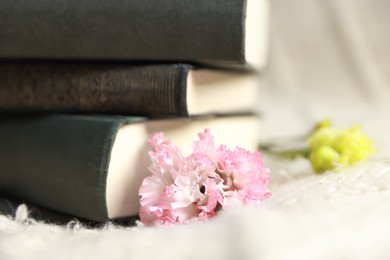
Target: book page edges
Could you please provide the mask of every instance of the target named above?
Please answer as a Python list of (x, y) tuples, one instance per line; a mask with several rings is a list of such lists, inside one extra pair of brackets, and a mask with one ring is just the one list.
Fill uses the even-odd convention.
[(257, 111), (260, 82), (258, 74), (217, 70), (200, 69), (198, 70), (190, 70), (188, 74), (186, 99), (187, 103), (187, 108), (189, 115), (194, 115), (212, 113), (222, 114), (233, 113), (239, 111)]
[(199, 119), (184, 119), (156, 120), (130, 124), (122, 126), (119, 130), (112, 149), (111, 158), (108, 170), (107, 181), (106, 198), (108, 215), (110, 219), (136, 215), (139, 213), (139, 197), (138, 192), (143, 179), (151, 174), (148, 170), (150, 163), (148, 152), (152, 149), (148, 144), (146, 140), (156, 132), (164, 132), (165, 139), (169, 139), (182, 150), (185, 156), (190, 154), (192, 150), (192, 142), (198, 139), (198, 133), (203, 131), (205, 128), (209, 128), (214, 136), (216, 145), (225, 144), (233, 150), (237, 145), (251, 151), (255, 151), (259, 134), (259, 118), (255, 116), (241, 116), (239, 117), (230, 117)]
[(269, 42), (270, 12), (270, 5), (269, 0), (247, 0), (246, 9), (245, 32), (245, 59), (247, 63), (258, 70), (262, 70), (266, 66), (268, 58)]

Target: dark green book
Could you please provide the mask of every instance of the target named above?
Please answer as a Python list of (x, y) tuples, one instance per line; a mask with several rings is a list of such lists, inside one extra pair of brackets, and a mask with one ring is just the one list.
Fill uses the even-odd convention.
[(187, 117), (191, 115), (210, 113), (234, 113), (238, 111), (250, 111), (256, 108), (257, 100), (257, 91), (259, 87), (256, 75), (252, 73), (205, 69), (196, 69), (192, 66), (187, 64), (172, 64), (134, 65), (115, 63), (46, 62), (4, 62), (0, 63), (0, 111), (35, 112), (103, 113), (110, 114), (122, 114), (161, 117)]
[(1, 146), (0, 159), (0, 194), (14, 199), (73, 216), (95, 221), (103, 221), (137, 215), (139, 208), (138, 190), (144, 177), (149, 175), (148, 168), (150, 163), (148, 155), (149, 148), (147, 140), (153, 133), (163, 131), (165, 135), (181, 148), (185, 154), (189, 154), (192, 142), (197, 138), (197, 134), (207, 128), (211, 129), (217, 144), (225, 144), (233, 148), (237, 145), (250, 150), (256, 149), (258, 130), (258, 116), (248, 115), (217, 117), (211, 116), (207, 117), (149, 120), (139, 117), (88, 115), (48, 114), (44, 115), (2, 116), (0, 120), (0, 142)]
[(68, 1), (58, 0), (1, 0), (0, 5), (1, 24), (0, 29), (0, 59), (46, 59), (91, 60), (176, 61), (210, 64), (221, 66), (232, 66), (261, 68), (265, 62), (268, 37), (268, 0), (107, 0)]

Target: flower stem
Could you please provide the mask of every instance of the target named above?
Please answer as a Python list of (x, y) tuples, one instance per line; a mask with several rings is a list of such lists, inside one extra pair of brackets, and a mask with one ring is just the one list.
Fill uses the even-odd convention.
[(309, 154), (309, 147), (305, 147), (284, 149), (279, 147), (272, 147), (265, 145), (260, 144), (258, 147), (262, 152), (275, 156), (290, 159), (294, 159), (298, 157), (301, 157), (308, 158)]

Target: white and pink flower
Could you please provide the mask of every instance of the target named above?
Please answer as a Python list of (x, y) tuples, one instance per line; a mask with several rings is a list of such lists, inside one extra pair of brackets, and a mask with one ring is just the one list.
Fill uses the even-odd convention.
[(193, 143), (193, 153), (187, 157), (183, 156), (179, 148), (174, 145), (169, 141), (164, 141), (162, 132), (155, 134), (149, 141), (154, 148), (149, 154), (152, 162), (149, 168), (152, 175), (144, 179), (139, 191), (140, 199), (140, 219), (145, 225), (159, 223), (163, 224), (184, 223), (193, 218), (202, 219), (207, 219), (216, 215), (218, 210), (226, 207), (237, 202), (244, 204), (256, 204), (269, 197), (271, 194), (267, 187), (270, 172), (269, 168), (264, 168), (262, 156), (259, 151), (252, 153), (238, 147), (231, 151), (223, 145), (216, 148), (214, 144), (214, 139), (208, 128), (203, 133), (199, 133), (199, 140)]

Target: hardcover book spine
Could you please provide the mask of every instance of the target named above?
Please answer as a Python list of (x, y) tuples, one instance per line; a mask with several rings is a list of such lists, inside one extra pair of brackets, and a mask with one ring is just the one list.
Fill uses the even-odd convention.
[(60, 112), (125, 114), (151, 116), (188, 116), (186, 102), (187, 73), (192, 66), (179, 64), (167, 65), (140, 65), (136, 66), (120, 65), (115, 65), (52, 63), (15, 63), (9, 62), (0, 64), (0, 110), (5, 111), (32, 112)]
[(0, 182), (0, 193), (22, 201), (34, 203), (45, 208), (56, 210), (75, 216), (96, 221), (104, 221), (108, 219), (106, 200), (106, 183), (110, 152), (119, 126), (123, 123), (124, 117), (96, 117), (57, 115), (38, 116), (2, 117), (0, 125), (0, 136), (1, 150), (0, 163), (1, 167)]
[(0, 58), (17, 59), (69, 59), (120, 60), (179, 61), (229, 63), (238, 65), (245, 64), (244, 46), (245, 22), (245, 8), (246, 0), (129, 0), (91, 0), (87, 1), (39, 0), (32, 1), (24, 0), (1, 0), (0, 5), (0, 15), (1, 19), (0, 34)]

